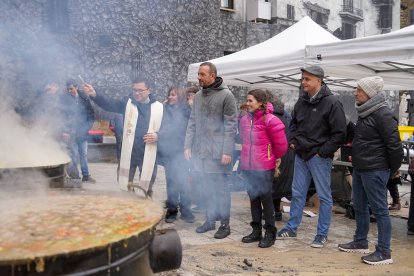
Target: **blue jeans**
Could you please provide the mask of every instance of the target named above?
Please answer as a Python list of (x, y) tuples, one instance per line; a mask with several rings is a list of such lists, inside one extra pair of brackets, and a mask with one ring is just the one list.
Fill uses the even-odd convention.
[(391, 252), (390, 248), (391, 232), (392, 227), (387, 204), (387, 184), (390, 174), (390, 170), (360, 171), (353, 169), (353, 177), (352, 194), (355, 213), (356, 225), (354, 240), (367, 242), (367, 237), (369, 229), (370, 220), (369, 205), (377, 220), (378, 234), (378, 244), (377, 248), (381, 251), (387, 253)]
[(76, 174), (71, 176), (79, 176), (78, 165), (78, 155), (82, 174), (82, 176), (89, 176), (89, 173), (87, 159), (87, 154), (88, 144), (87, 140), (75, 140), (77, 141), (72, 141), (68, 144), (69, 148), (72, 164), (71, 162), (70, 168), (71, 174)]
[(292, 197), (290, 211), (290, 217), (286, 226), (287, 229), (295, 232), (302, 220), (302, 215), (306, 200), (307, 193), (312, 179), (314, 180), (316, 191), (320, 200), (319, 216), (318, 220), (317, 235), (327, 236), (331, 222), (332, 210), (333, 203), (331, 191), (331, 179), (332, 159), (328, 158), (323, 158), (316, 155), (306, 162), (296, 154), (292, 188)]

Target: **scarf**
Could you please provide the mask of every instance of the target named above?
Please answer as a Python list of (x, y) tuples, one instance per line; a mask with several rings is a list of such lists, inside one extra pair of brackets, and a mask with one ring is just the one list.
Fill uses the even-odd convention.
[[(121, 190), (128, 190), (128, 181), (132, 149), (134, 142), (136, 125), (138, 118), (138, 107), (132, 103), (129, 98), (126, 108), (124, 124), (122, 148), (121, 149), (119, 183)], [(146, 143), (145, 148), (144, 157), (138, 186), (146, 192), (148, 191), (150, 182), (155, 164), (157, 148), (157, 143), (150, 144)], [(151, 114), (148, 132), (157, 132), (160, 127), (163, 114), (163, 105), (158, 102), (153, 102), (151, 105)]]
[(371, 98), (366, 102), (361, 105), (354, 104), (359, 117), (364, 118), (368, 116), (372, 113), (376, 111), (380, 108), (384, 106), (387, 106), (385, 92), (383, 91), (378, 93), (378, 94)]

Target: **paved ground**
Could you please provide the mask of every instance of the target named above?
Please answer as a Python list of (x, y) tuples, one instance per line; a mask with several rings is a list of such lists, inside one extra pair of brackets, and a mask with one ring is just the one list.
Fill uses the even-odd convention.
[[(222, 240), (213, 239), (214, 230), (200, 235), (195, 232), (195, 228), (203, 222), (203, 215), (196, 214), (196, 222), (192, 224), (187, 223), (179, 219), (175, 223), (167, 224), (162, 221), (157, 228), (168, 228), (172, 227), (178, 230), (183, 247), (183, 259), (181, 268), (175, 271), (160, 273), (164, 275), (312, 275), (316, 274), (329, 275), (414, 275), (414, 262), (412, 258), (414, 254), (414, 236), (406, 236), (406, 219), (392, 217), (393, 230), (392, 237), (392, 244), (394, 265), (373, 267), (360, 262), (360, 254), (343, 253), (337, 250), (337, 244), (349, 241), (352, 237), (355, 227), (355, 221), (344, 217), (343, 214), (334, 214), (328, 244), (324, 249), (314, 249), (309, 246), (314, 237), (317, 218), (304, 217), (302, 224), (298, 232), (298, 239), (287, 241), (278, 239), (273, 247), (266, 249), (258, 248), (256, 243), (252, 244), (241, 244), (241, 238), (250, 232), (249, 222), (250, 214), (248, 198), (245, 192), (232, 192), (231, 228), (232, 232), (230, 236)], [(112, 163), (90, 163), (90, 171), (97, 180), (96, 184), (83, 184), (84, 189), (108, 191), (117, 191), (116, 176), (116, 165)], [(154, 200), (162, 204), (166, 198), (164, 174), (162, 167), (159, 167), (159, 173), (154, 189)], [(371, 223), (370, 236), (370, 249), (374, 251), (377, 233), (376, 224)], [(409, 187), (406, 182), (400, 189), (400, 194), (404, 195), (402, 199), (403, 204), (409, 197), (408, 191)], [(283, 221), (277, 223), (277, 228), (281, 228), (287, 220), (289, 214), (283, 214)]]

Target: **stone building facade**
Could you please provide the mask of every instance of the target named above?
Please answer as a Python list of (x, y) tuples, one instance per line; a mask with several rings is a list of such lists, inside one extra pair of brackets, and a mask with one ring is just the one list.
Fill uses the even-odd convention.
[(401, 11), (400, 22), (401, 28), (414, 24), (414, 0), (401, 0)]
[[(68, 0), (2, 0), (0, 4), (0, 40), (0, 70), (8, 72), (0, 77), (11, 85), (8, 89), (15, 91), (17, 96), (22, 96), (29, 102), (36, 94), (31, 92), (39, 88), (44, 82), (53, 79), (63, 84), (67, 78), (80, 76), (100, 91), (112, 97), (121, 97), (129, 93), (131, 80), (138, 75), (145, 75), (154, 82), (154, 90), (160, 99), (164, 98), (168, 87), (175, 85), (188, 85), (186, 79), (188, 64), (218, 57), (259, 43), (277, 34), (307, 15), (338, 36), (342, 35), (344, 22), (355, 21), (354, 36), (364, 36), (385, 32), (378, 25), (379, 7), (386, 5), (391, 7), (392, 19), (391, 29), (399, 29), (399, 0), (372, 0), (368, 1), (356, 0), (350, 1), (270, 0), (271, 11), (269, 20), (247, 21), (247, 2), (256, 0), (209, 1), (201, 0), (164, 0), (160, 1), (146, 0), (116, 0), (94, 1)], [(298, 94), (291, 91), (273, 91), (278, 95), (291, 107), (296, 100)], [(244, 98), (246, 88), (232, 88), (239, 101)], [(294, 18), (288, 18), (292, 13), (292, 6), (294, 10)]]

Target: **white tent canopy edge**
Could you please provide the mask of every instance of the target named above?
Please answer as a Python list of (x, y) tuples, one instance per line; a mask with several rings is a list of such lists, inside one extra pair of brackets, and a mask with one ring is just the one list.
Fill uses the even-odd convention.
[[(414, 89), (414, 25), (391, 33), (341, 41), (307, 17), (301, 20), (284, 31), (264, 42), (227, 56), (209, 60), (217, 66), (219, 76), (223, 77), (226, 84), (240, 86), (287, 89), (295, 89), (299, 86), (301, 75), (300, 68), (312, 65), (318, 65), (325, 69), (326, 81), (333, 90), (349, 90), (356, 86), (356, 81), (360, 78), (365, 76), (378, 75), (384, 77), (386, 90), (404, 90)], [(197, 82), (197, 73), (200, 63), (189, 64), (187, 80)]]
[(386, 34), (372, 36), (316, 45), (308, 45), (306, 48), (306, 63), (323, 67), (327, 75), (338, 76), (351, 79), (354, 81), (364, 76), (374, 75), (383, 76), (386, 90), (414, 90), (414, 26), (408, 26), (408, 27)]

